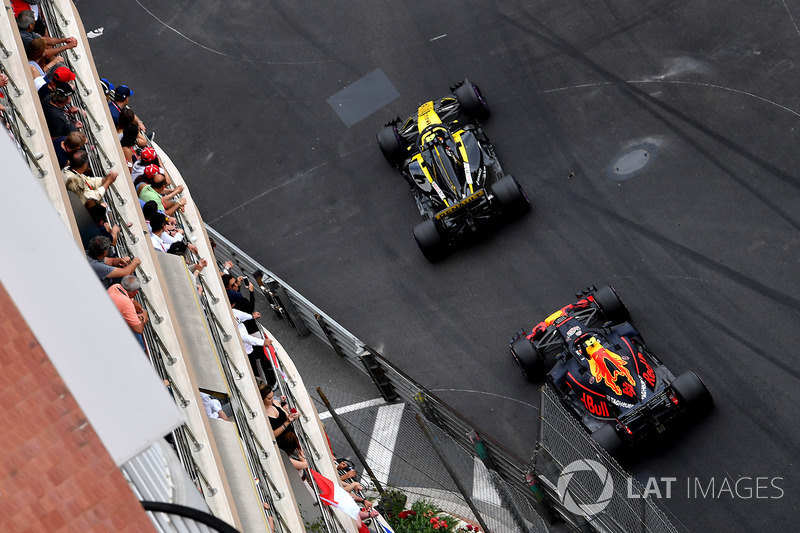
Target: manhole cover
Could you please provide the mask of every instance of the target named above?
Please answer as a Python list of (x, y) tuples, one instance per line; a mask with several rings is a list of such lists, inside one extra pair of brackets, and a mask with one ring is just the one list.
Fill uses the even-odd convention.
[(623, 181), (631, 178), (641, 173), (651, 164), (658, 154), (658, 146), (649, 143), (632, 147), (627, 149), (622, 152), (612, 161), (607, 170), (607, 174), (610, 179), (617, 181)]

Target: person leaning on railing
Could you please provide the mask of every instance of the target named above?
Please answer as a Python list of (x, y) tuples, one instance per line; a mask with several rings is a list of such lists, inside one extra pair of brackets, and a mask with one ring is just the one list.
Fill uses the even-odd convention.
[(71, 119), (71, 110), (75, 107), (70, 105), (70, 99), (74, 91), (71, 85), (65, 82), (56, 82), (56, 88), (42, 101), (43, 112), (50, 135), (52, 140), (83, 128), (83, 123), (78, 120)]
[(167, 177), (162, 173), (158, 172), (154, 174), (152, 183), (143, 187), (139, 193), (139, 199), (145, 202), (154, 201), (161, 207), (158, 209), (168, 216), (172, 215), (177, 211), (183, 209), (187, 202), (186, 198), (181, 198), (176, 202), (171, 199), (184, 191), (182, 184), (167, 193)]
[(78, 150), (83, 149), (87, 142), (87, 137), (83, 132), (75, 131), (65, 136), (53, 139), (54, 150), (58, 161), (59, 169), (62, 169), (68, 165), (68, 159), (70, 155)]
[(120, 279), (132, 274), (141, 262), (140, 258), (132, 258), (128, 257), (114, 258), (108, 257), (111, 246), (111, 240), (103, 236), (96, 236), (89, 241), (88, 247), (86, 253), (90, 265), (103, 283), (106, 288), (110, 287), (114, 279)]
[(143, 337), (144, 327), (149, 321), (148, 312), (134, 299), (141, 287), (139, 280), (133, 275), (128, 275), (123, 277), (120, 283), (115, 284), (108, 288), (107, 292), (136, 337), (141, 346), (146, 352), (146, 348)]
[(260, 382), (259, 387), (265, 411), (269, 419), (277, 444), (281, 446), (284, 438), (283, 434), (294, 433), (291, 423), (299, 418), (299, 413), (291, 411), (287, 413), (283, 406), (288, 406), (285, 397), (281, 397), (281, 406), (274, 403), (274, 392), (266, 383)]
[(24, 49), (26, 49), (32, 40), (39, 38), (44, 38), (47, 45), (44, 56), (49, 62), (56, 54), (77, 47), (77, 41), (74, 37), (64, 38), (57, 38), (40, 35), (34, 31), (34, 26), (36, 22), (36, 17), (32, 10), (25, 10), (19, 12), (16, 17), (17, 24)]
[(90, 177), (85, 174), (89, 169), (89, 159), (86, 150), (78, 150), (69, 155), (67, 164), (62, 171), (63, 176), (67, 190), (77, 195), (81, 202), (87, 209), (96, 203), (103, 204), (103, 198), (109, 186), (114, 183), (118, 175), (116, 171), (110, 171), (104, 178)]

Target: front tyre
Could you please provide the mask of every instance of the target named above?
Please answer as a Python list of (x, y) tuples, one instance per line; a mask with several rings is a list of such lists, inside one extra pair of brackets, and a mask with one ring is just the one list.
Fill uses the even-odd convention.
[(377, 141), (382, 152), (387, 161), (393, 165), (396, 165), (402, 161), (405, 151), (405, 147), (396, 126), (387, 126), (380, 130), (377, 135)]
[(463, 113), (469, 117), (481, 121), (487, 119), (490, 113), (489, 108), (478, 86), (465, 80), (463, 84), (455, 89), (454, 93), (461, 107)]
[(530, 209), (530, 201), (521, 186), (512, 175), (507, 175), (491, 185), (491, 192), (499, 206), (503, 214), (513, 218), (521, 216)]
[(543, 380), (547, 370), (545, 361), (536, 349), (532, 342), (524, 337), (513, 342), (510, 347), (509, 351), (527, 380), (533, 382), (540, 382)]
[(599, 307), (605, 320), (616, 324), (620, 324), (628, 320), (630, 316), (629, 312), (624, 304), (621, 300), (613, 287), (607, 285), (602, 287), (596, 291), (593, 295), (594, 300)]
[(432, 262), (436, 262), (442, 259), (447, 253), (447, 242), (440, 232), (436, 224), (434, 219), (428, 219), (416, 225), (413, 229), (413, 234), (418, 246), (420, 250), (427, 259)]

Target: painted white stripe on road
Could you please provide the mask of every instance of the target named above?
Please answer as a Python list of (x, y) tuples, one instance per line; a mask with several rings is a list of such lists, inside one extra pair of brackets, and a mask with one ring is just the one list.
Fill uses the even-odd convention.
[[(366, 408), (385, 404), (385, 402), (381, 397), (376, 399), (370, 400), (335, 409), (336, 413), (339, 415)], [(319, 414), (319, 418), (322, 420), (333, 417), (328, 410)]]
[(380, 483), (384, 485), (387, 483), (404, 407), (403, 403), (388, 405), (379, 408), (375, 426), (371, 436), (370, 444), (367, 452), (366, 461)]

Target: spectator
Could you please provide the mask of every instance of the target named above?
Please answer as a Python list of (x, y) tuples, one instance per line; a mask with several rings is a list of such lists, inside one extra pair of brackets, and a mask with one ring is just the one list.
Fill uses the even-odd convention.
[[(152, 185), (155, 177), (159, 172), (159, 167), (156, 165), (149, 165), (144, 168), (144, 172), (134, 180), (134, 185), (138, 196), (142, 191), (147, 185)], [(159, 206), (159, 210), (162, 210), (160, 201), (152, 200)]]
[[(29, 10), (19, 12), (16, 18), (19, 31), (23, 46), (26, 50), (31, 41), (38, 38), (44, 38), (48, 47), (45, 51), (44, 56), (48, 62), (57, 54), (63, 51), (77, 47), (77, 41), (74, 37), (64, 38), (55, 38), (47, 36), (43, 37), (32, 30), (36, 22), (36, 17), (33, 11)], [(56, 48), (55, 45), (63, 45)]]
[[(253, 284), (247, 279), (250, 295), (249, 299), (244, 297), (240, 289), (242, 283), (247, 278), (241, 277), (236, 278), (229, 274), (223, 274), (222, 279), (223, 285), (225, 286), (227, 295), (231, 306), (246, 313), (252, 314), (255, 309), (255, 293)], [(243, 323), (248, 333), (254, 333), (258, 332), (258, 327), (254, 320), (250, 320)]]
[(144, 127), (143, 127), (133, 111), (129, 106), (120, 111), (119, 120), (116, 127), (119, 138), (122, 140), (124, 131), (128, 126), (133, 125), (136, 127), (137, 136), (136, 139), (136, 144), (138, 147), (143, 148), (147, 146), (147, 140), (142, 132)]
[[(233, 315), (237, 323), (237, 327), (245, 348), (254, 376), (258, 376), (268, 382), (272, 387), (276, 382), (276, 377), (272, 364), (267, 358), (264, 349), (269, 348), (272, 344), (272, 340), (263, 338), (260, 334), (256, 336), (249, 333), (244, 323), (251, 320), (254, 321), (261, 316), (259, 312), (254, 312), (250, 314), (240, 311), (236, 308), (232, 308)], [(254, 350), (255, 346), (265, 348), (261, 350)]]
[(134, 181), (142, 175), (146, 167), (150, 165), (155, 165), (159, 167), (159, 172), (167, 176), (168, 184), (172, 183), (166, 171), (161, 164), (160, 159), (155, 149), (151, 147), (147, 147), (142, 150), (139, 159), (138, 163), (134, 164), (133, 168), (131, 171), (131, 176)]
[(68, 164), (62, 171), (63, 176), (66, 183), (66, 188), (77, 195), (85, 207), (89, 208), (96, 203), (102, 204), (103, 196), (110, 185), (116, 180), (117, 174), (114, 170), (110, 172), (103, 178), (89, 177), (84, 174), (89, 168), (88, 153), (84, 150), (78, 150), (70, 155), (68, 160)]
[[(111, 226), (106, 217), (107, 209), (101, 204), (97, 203), (88, 209), (88, 210), (91, 217), (97, 227), (100, 234), (110, 239), (112, 249), (116, 246), (118, 235), (122, 229), (117, 225)], [(128, 226), (132, 225), (130, 222)]]
[(68, 165), (68, 159), (71, 154), (83, 148), (87, 142), (87, 138), (85, 134), (79, 131), (75, 131), (66, 136), (59, 137), (53, 140), (54, 150), (58, 160), (60, 170), (61, 169)]
[(32, 11), (36, 20), (33, 31), (41, 35), (47, 34), (47, 28), (42, 16), (42, 15), (39, 5), (42, 0), (31, 0), (27, 2), (23, 0), (10, 0), (14, 16), (15, 18), (23, 11), (28, 10)]
[(58, 83), (62, 83), (69, 84), (75, 80), (75, 74), (71, 71), (69, 67), (60, 64), (56, 64), (47, 70), (47, 74), (42, 85), (37, 90), (40, 100), (44, 103), (46, 98), (58, 87)]
[(134, 94), (127, 85), (118, 85), (115, 90), (114, 95), (114, 99), (108, 103), (108, 106), (115, 126), (119, 125), (120, 115), (121, 111), (127, 106), (130, 101), (130, 97)]
[(153, 179), (153, 183), (142, 188), (138, 197), (146, 202), (151, 200), (159, 203), (163, 213), (168, 216), (183, 208), (187, 202), (185, 198), (182, 198), (177, 202), (170, 200), (175, 196), (183, 192), (184, 188), (180, 185), (166, 194), (167, 179), (165, 175), (161, 173), (156, 173)]
[(166, 220), (166, 216), (159, 212), (157, 212), (150, 217), (150, 232), (151, 240), (156, 251), (167, 253), (169, 247), (162, 238), (163, 233)]
[[(182, 241), (176, 241), (169, 245), (167, 253), (180, 256), (187, 260), (187, 266), (190, 272), (194, 274), (200, 274), (207, 265), (207, 260), (201, 259), (196, 263), (192, 264), (188, 264), (188, 261), (186, 257), (186, 253), (189, 248), (186, 242)], [(166, 228), (162, 237), (166, 234)]]
[(121, 282), (110, 286), (107, 291), (112, 300), (133, 332), (142, 347), (146, 353), (146, 348), (143, 337), (144, 327), (149, 321), (148, 312), (134, 299), (141, 287), (139, 280), (133, 275), (127, 275), (122, 278)]
[(116, 258), (109, 257), (109, 253), (111, 245), (111, 240), (103, 236), (96, 236), (90, 240), (87, 250), (87, 257), (90, 264), (106, 288), (110, 287), (114, 280), (133, 274), (137, 266), (141, 264), (141, 260), (137, 258), (132, 259), (128, 257)]
[(221, 401), (205, 393), (201, 392), (202, 401), (206, 412), (209, 418), (218, 419), (229, 421), (229, 419), (226, 414), (222, 409)]
[(158, 212), (158, 204), (154, 201), (148, 201), (143, 204), (142, 207), (143, 216), (147, 224), (148, 228), (148, 232), (151, 231), (150, 224), (150, 220), (154, 214)]
[(48, 62), (45, 59), (45, 51), (47, 46), (44, 38), (36, 38), (26, 47), (26, 52), (28, 59), (29, 66), (37, 91), (47, 83), (46, 71), (63, 61), (62, 56), (57, 56)]
[(281, 397), (281, 405), (276, 405), (274, 401), (274, 392), (267, 384), (262, 382), (259, 387), (264, 406), (265, 411), (269, 419), (273, 433), (279, 446), (282, 446), (282, 436), (287, 432), (294, 433), (291, 425), (293, 421), (300, 417), (297, 412), (287, 414), (283, 407), (285, 404), (288, 408), (285, 397)]
[(69, 105), (73, 90), (69, 84), (64, 82), (56, 82), (56, 87), (51, 94), (48, 95), (42, 103), (43, 107), (43, 112), (51, 138), (52, 139), (67, 135), (72, 132), (79, 130), (84, 125), (79, 121), (73, 122), (67, 113), (66, 109), (78, 109)]
[(287, 453), (292, 464), (296, 470), (300, 473), (304, 481), (306, 477), (303, 471), (309, 466), (296, 434), (292, 431), (287, 431), (282, 434), (282, 438), (278, 445), (280, 449)]
[(137, 140), (139, 135), (138, 127), (134, 124), (129, 124), (124, 129), (120, 138), (120, 142), (126, 161), (129, 171), (132, 171), (134, 164), (138, 161), (138, 157), (136, 153)]

